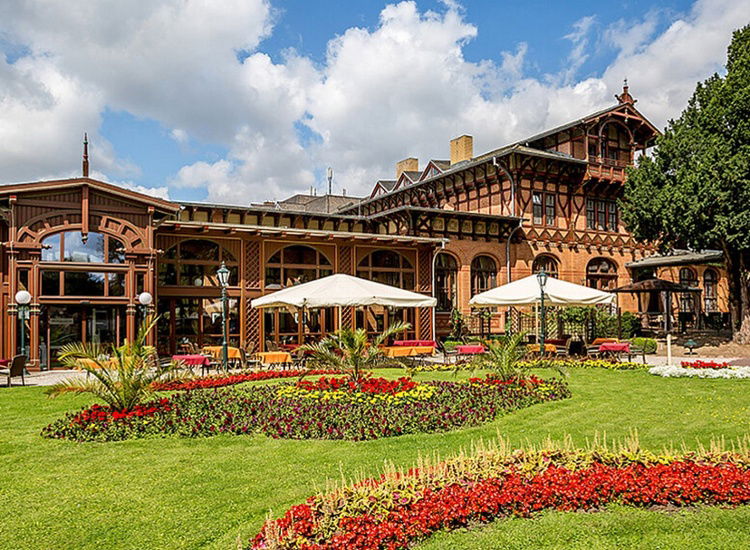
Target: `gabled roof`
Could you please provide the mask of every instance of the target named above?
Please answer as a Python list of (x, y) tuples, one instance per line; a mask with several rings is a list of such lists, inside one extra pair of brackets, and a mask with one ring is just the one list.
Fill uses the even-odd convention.
[(626, 108), (631, 110), (643, 119), (646, 124), (655, 134), (660, 135), (661, 133), (650, 121), (638, 111), (632, 103), (618, 103), (567, 123), (516, 142), (520, 144), (529, 144), (555, 134), (591, 121), (607, 114), (622, 110)]
[(395, 187), (398, 181), (394, 180), (378, 180), (376, 183), (370, 196), (371, 199), (381, 192), (386, 193), (392, 191)]
[(57, 191), (87, 185), (91, 188), (129, 200), (142, 203), (164, 212), (174, 213), (182, 209), (179, 203), (158, 198), (112, 184), (86, 177), (41, 181), (0, 185), (0, 196), (7, 196), (20, 193), (47, 191)]

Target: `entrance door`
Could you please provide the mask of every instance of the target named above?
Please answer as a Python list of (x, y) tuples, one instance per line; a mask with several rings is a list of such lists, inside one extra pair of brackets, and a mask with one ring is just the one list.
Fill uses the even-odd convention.
[(58, 367), (62, 366), (57, 359), (60, 349), (64, 346), (71, 343), (82, 342), (94, 343), (103, 345), (112, 344), (120, 345), (125, 337), (125, 306), (110, 306), (106, 307), (73, 305), (42, 306), (40, 321), (41, 336), (40, 341), (40, 360), (43, 367)]

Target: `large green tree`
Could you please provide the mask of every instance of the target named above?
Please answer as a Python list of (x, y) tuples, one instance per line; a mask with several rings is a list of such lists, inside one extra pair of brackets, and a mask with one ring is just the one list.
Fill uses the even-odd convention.
[(642, 156), (635, 167), (629, 169), (622, 209), (623, 219), (637, 240), (656, 242), (664, 252), (681, 246), (697, 250), (713, 248), (723, 249), (729, 281), (730, 303), (735, 339), (740, 342), (750, 342), (750, 295), (748, 290), (750, 262), (750, 24), (734, 32), (729, 48), (725, 77), (716, 74), (698, 85), (686, 108), (677, 120), (670, 120), (662, 137), (658, 137), (653, 155)]

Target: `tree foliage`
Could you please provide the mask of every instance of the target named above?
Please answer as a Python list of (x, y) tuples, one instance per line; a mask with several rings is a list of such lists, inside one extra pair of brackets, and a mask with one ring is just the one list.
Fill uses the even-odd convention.
[(742, 327), (737, 335), (740, 340), (750, 339), (750, 300), (748, 296), (748, 270), (750, 259), (750, 24), (734, 33), (728, 52), (726, 76), (714, 75), (698, 85), (687, 106), (678, 119), (670, 120), (663, 136), (658, 137), (654, 155), (641, 157), (636, 167), (630, 168), (625, 188), (625, 199), (621, 205), (623, 219), (637, 240), (657, 242), (662, 251), (685, 247), (697, 250), (716, 248), (724, 252), (730, 287), (730, 303), (735, 330)]

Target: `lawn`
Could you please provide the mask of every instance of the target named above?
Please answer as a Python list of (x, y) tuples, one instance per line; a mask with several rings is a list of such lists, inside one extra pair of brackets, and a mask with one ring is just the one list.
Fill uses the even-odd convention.
[[(262, 437), (224, 436), (206, 439), (150, 439), (101, 444), (81, 444), (43, 439), (38, 434), (42, 427), (57, 417), (86, 403), (82, 398), (47, 399), (39, 388), (0, 389), (0, 504), (7, 513), (0, 527), (0, 548), (234, 548), (239, 534), (246, 540), (257, 531), (270, 507), (277, 515), (325, 485), (326, 478), (376, 473), (385, 460), (410, 466), (420, 453), (452, 453), (480, 438), (494, 438), (499, 432), (517, 445), (570, 435), (579, 444), (604, 431), (609, 438), (625, 436), (635, 428), (643, 446), (658, 450), (664, 445), (685, 443), (688, 447), (720, 437), (731, 439), (750, 433), (750, 381), (666, 379), (631, 371), (579, 370), (571, 373), (572, 399), (538, 405), (513, 413), (480, 427), (442, 434), (408, 436), (366, 442), (284, 441)], [(439, 535), (424, 544), (423, 548), (562, 547), (613, 548), (634, 547), (675, 548), (750, 546), (750, 509), (729, 510), (703, 509), (676, 512), (656, 512), (612, 507), (599, 514), (546, 513), (534, 519), (501, 521), (482, 529)], [(418, 378), (451, 378), (452, 374), (420, 374)]]

